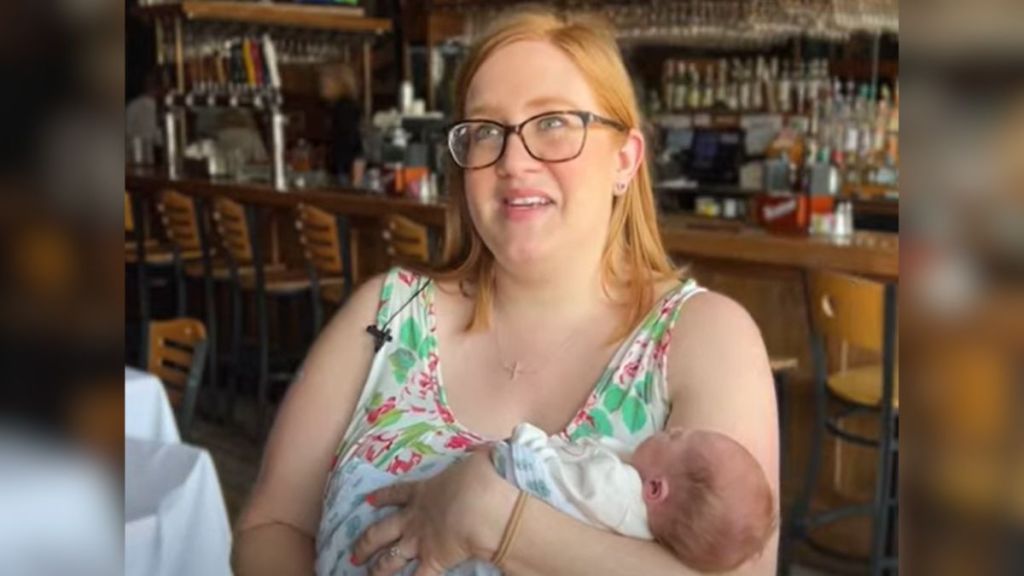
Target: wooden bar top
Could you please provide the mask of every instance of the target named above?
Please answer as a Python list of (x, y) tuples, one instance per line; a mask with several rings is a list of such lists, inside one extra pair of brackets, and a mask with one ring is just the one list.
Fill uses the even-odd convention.
[[(757, 228), (713, 229), (693, 225), (693, 217), (664, 215), (659, 223), (663, 241), (670, 254), (685, 257), (810, 269), (829, 269), (894, 281), (899, 277), (899, 234), (873, 232), (858, 232), (846, 239), (817, 236), (774, 235)], [(126, 173), (126, 189), (132, 192), (154, 193), (168, 188), (202, 197), (225, 196), (240, 202), (286, 208), (305, 202), (339, 214), (375, 217), (391, 214), (402, 214), (425, 224), (447, 230), (455, 213), (448, 210), (449, 198), (427, 201), (384, 195), (357, 188), (315, 188), (278, 192), (268, 184), (194, 178), (168, 179), (163, 172), (152, 168), (127, 168)]]
[(720, 230), (696, 227), (686, 223), (686, 219), (665, 215), (659, 223), (664, 244), (670, 254), (699, 259), (712, 259), (813, 269), (829, 269), (894, 281), (899, 279), (899, 234), (874, 232), (858, 232), (846, 239), (818, 236), (795, 236), (770, 234), (758, 228), (724, 229)]
[(381, 216), (389, 214), (402, 214), (427, 225), (443, 227), (447, 224), (446, 215), (448, 204), (447, 197), (431, 201), (423, 201), (411, 198), (390, 196), (358, 188), (319, 188), (295, 189), (280, 193), (267, 183), (234, 181), (184, 177), (172, 180), (158, 169), (128, 167), (126, 171), (125, 187), (130, 192), (154, 193), (168, 188), (200, 197), (224, 196), (240, 202), (275, 207), (291, 207), (303, 202), (337, 213), (360, 216)]

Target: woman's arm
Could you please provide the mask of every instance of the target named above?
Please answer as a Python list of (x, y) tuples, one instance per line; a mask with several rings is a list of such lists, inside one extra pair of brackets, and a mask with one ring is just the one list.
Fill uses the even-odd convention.
[(312, 574), (315, 559), (314, 544), (321, 513), (323, 491), (334, 454), (353, 413), (373, 356), (372, 339), (365, 334), (365, 326), (374, 323), (382, 280), (378, 277), (363, 284), (322, 332), (305, 360), (302, 370), (290, 387), (281, 406), (266, 445), (262, 466), (247, 506), (241, 514), (237, 525), (233, 555), (234, 572), (241, 576)]
[[(769, 365), (760, 332), (745, 310), (734, 302), (720, 295), (711, 293), (697, 296), (686, 304), (673, 331), (673, 341), (668, 360), (668, 386), (673, 408), (667, 425), (715, 430), (729, 435), (745, 446), (761, 464), (776, 496), (776, 511), (778, 507), (778, 442), (776, 409)], [(522, 516), (518, 534), (504, 564), (509, 574), (582, 576), (598, 573), (605, 575), (666, 574), (680, 575), (695, 574), (660, 545), (627, 538), (590, 527), (532, 499)], [(767, 544), (761, 556), (736, 570), (736, 575), (766, 575), (775, 573), (778, 539), (777, 532)], [(508, 495), (494, 494), (495, 499), (507, 507)], [(502, 490), (515, 490), (509, 485)]]

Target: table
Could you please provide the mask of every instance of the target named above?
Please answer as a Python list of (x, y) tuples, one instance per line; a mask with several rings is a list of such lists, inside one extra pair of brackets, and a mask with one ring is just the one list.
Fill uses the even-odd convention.
[(186, 444), (127, 438), (125, 442), (125, 515), (124, 572), (126, 576), (230, 575), (231, 530), (221, 490), (212, 459), (206, 450)]
[(153, 440), (171, 443), (181, 442), (175, 418), (162, 382), (155, 375), (125, 366), (125, 437)]
[(118, 534), (119, 508), (116, 482), (111, 472), (100, 463), (73, 449), (5, 427), (0, 433), (0, 572), (6, 576), (54, 576), (68, 574), (79, 576), (104, 576), (117, 573), (120, 564)]

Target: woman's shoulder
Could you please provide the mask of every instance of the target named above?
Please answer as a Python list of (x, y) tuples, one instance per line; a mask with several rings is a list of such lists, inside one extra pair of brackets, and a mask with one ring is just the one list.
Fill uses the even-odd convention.
[(693, 295), (680, 311), (678, 319), (672, 330), (672, 344), (668, 357), (668, 370), (671, 381), (705, 382), (723, 373), (728, 366), (743, 366), (747, 368), (759, 368), (762, 363), (767, 367), (767, 358), (764, 342), (759, 328), (749, 312), (740, 304), (728, 296), (709, 290), (701, 290)]
[(384, 273), (374, 277), (379, 279), (378, 290), (382, 304), (395, 298), (399, 298), (406, 294), (420, 290), (433, 281), (433, 277), (426, 273), (400, 266), (395, 266)]
[(673, 329), (675, 336), (684, 342), (702, 341), (707, 345), (727, 345), (729, 341), (755, 338), (759, 342), (762, 337), (756, 323), (746, 309), (733, 299), (721, 293), (700, 287), (690, 281), (691, 285), (683, 285), (677, 289), (683, 296), (691, 296), (680, 310), (679, 317)]

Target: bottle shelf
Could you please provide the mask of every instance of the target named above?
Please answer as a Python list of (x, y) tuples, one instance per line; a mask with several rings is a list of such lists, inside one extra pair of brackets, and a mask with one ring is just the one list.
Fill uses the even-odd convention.
[(391, 20), (361, 16), (362, 9), (338, 7), (229, 1), (205, 1), (187, 0), (182, 2), (139, 7), (136, 11), (140, 16), (157, 19), (180, 17), (192, 21), (204, 21), (325, 30), (337, 32), (369, 34), (383, 34), (391, 31)]

